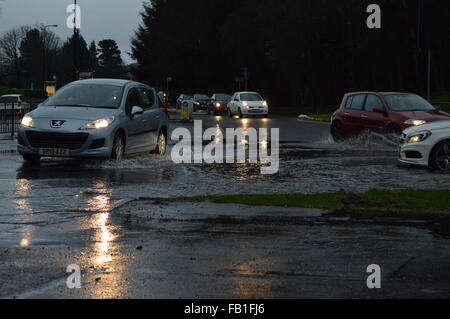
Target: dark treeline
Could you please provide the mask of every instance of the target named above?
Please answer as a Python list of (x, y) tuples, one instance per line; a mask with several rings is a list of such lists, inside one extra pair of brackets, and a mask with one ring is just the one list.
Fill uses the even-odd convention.
[[(132, 42), (132, 53), (138, 64), (135, 70), (137, 78), (165, 88), (167, 77), (172, 77), (171, 89), (173, 93), (194, 93), (233, 92), (239, 89), (238, 78), (243, 78), (246, 68), (248, 72), (248, 89), (261, 91), (273, 105), (286, 106), (316, 106), (337, 105), (344, 92), (359, 90), (392, 90), (409, 91), (425, 94), (427, 84), (427, 62), (428, 48), (432, 48), (432, 90), (436, 92), (450, 89), (450, 2), (446, 0), (377, 0), (382, 9), (382, 29), (368, 29), (366, 7), (374, 1), (348, 0), (344, 1), (316, 0), (151, 0), (144, 3), (143, 21)], [(242, 89), (246, 83), (240, 82)]]

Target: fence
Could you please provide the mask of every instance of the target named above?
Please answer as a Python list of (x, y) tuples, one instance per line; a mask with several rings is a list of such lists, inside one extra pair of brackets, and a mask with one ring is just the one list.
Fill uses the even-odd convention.
[(30, 111), (30, 106), (22, 106), (15, 104), (0, 104), (0, 134), (9, 134), (13, 137), (24, 115)]

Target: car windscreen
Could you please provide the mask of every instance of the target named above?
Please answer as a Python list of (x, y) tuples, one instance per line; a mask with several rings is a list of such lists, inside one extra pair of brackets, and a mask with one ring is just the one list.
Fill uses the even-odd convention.
[(206, 95), (196, 95), (193, 97), (197, 100), (209, 100), (210, 98)]
[(215, 99), (216, 101), (229, 102), (231, 101), (231, 96), (222, 94), (217, 94), (215, 97)]
[(420, 111), (430, 111), (435, 109), (431, 104), (421, 97), (417, 95), (411, 94), (390, 94), (386, 95), (383, 95), (390, 109), (391, 110), (397, 112)]
[(0, 99), (0, 103), (17, 103), (18, 101), (18, 97), (14, 97), (8, 96), (10, 97), (3, 97)]
[(257, 101), (261, 101), (263, 100), (261, 96), (259, 94), (253, 93), (244, 93), (246, 94), (241, 94), (240, 97), (241, 101), (246, 101), (250, 102)]
[(71, 106), (78, 107), (76, 106), (103, 108), (118, 108), (121, 102), (123, 93), (123, 87), (114, 85), (98, 84), (73, 84), (64, 87), (58, 91), (43, 104), (45, 106)]

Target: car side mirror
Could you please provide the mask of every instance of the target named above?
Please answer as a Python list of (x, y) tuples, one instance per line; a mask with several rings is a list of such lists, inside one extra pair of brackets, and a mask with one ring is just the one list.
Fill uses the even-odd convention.
[(373, 108), (373, 112), (377, 113), (386, 114), (386, 110), (381, 108)]
[(235, 102), (239, 102), (239, 100), (238, 99), (234, 99)]
[(141, 115), (145, 112), (144, 111), (141, 107), (137, 106), (133, 106), (132, 108), (131, 115), (133, 117), (137, 115)]

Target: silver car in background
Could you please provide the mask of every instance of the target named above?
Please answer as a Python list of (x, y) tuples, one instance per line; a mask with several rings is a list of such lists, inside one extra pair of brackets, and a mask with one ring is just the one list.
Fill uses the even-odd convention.
[(164, 111), (155, 90), (147, 85), (131, 81), (107, 79), (92, 79), (73, 82), (63, 87), (43, 103), (35, 110), (25, 115), (18, 130), (18, 151), (26, 161), (39, 161), (41, 157), (85, 157), (121, 159), (126, 155), (144, 152), (154, 152), (164, 156), (166, 151), (169, 126), (168, 116)]

